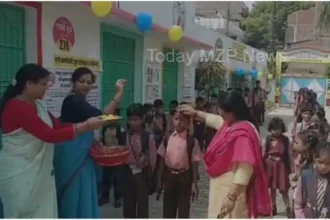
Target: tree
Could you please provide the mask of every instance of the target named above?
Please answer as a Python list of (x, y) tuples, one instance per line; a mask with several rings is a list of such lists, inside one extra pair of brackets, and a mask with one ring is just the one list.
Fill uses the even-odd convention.
[(242, 28), (245, 32), (245, 42), (249, 45), (256, 48), (269, 52), (273, 52), (274, 48), (282, 47), (284, 45), (285, 35), (285, 31), (287, 27), (287, 19), (288, 15), (296, 11), (309, 9), (311, 7), (315, 6), (315, 2), (283, 2), (256, 2), (253, 8), (247, 17), (242, 24)]
[(330, 2), (322, 2), (323, 9), (322, 7), (320, 8), (322, 8), (320, 12), (319, 20), (318, 25), (320, 29), (329, 30), (330, 28)]
[(209, 99), (211, 94), (214, 92), (218, 93), (220, 89), (224, 89), (225, 85), (225, 75), (228, 70), (221, 62), (213, 60), (208, 60), (206, 61), (200, 61), (197, 69), (196, 70), (196, 75), (198, 79), (198, 81), (196, 87), (197, 91), (208, 100)]

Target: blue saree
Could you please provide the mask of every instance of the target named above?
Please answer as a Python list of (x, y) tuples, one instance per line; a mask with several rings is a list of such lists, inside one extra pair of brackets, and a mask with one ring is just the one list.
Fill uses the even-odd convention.
[(93, 131), (75, 138), (75, 140), (62, 143), (55, 146), (55, 151), (54, 166), (57, 194), (59, 218), (100, 218), (98, 203), (97, 186), (97, 166), (90, 155), (89, 150), (93, 143), (94, 137)]
[[(94, 132), (90, 132), (77, 137), (71, 141), (61, 143), (55, 146), (54, 168), (57, 194), (59, 218), (100, 218), (98, 202), (97, 186), (98, 172), (100, 170), (89, 153), (89, 151), (93, 144), (94, 138)], [(62, 105), (61, 120), (65, 123), (79, 123), (84, 121), (91, 117), (94, 117), (102, 114), (102, 112), (89, 104), (83, 96), (72, 94), (65, 98)]]

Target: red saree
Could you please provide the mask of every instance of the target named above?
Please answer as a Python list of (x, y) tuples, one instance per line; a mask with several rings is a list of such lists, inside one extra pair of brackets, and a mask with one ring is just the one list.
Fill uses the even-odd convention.
[[(231, 127), (225, 123), (215, 136), (204, 156), (206, 170), (210, 177), (217, 177), (232, 170), (233, 163), (247, 163), (252, 165), (254, 169), (254, 172), (247, 190), (249, 215), (250, 218), (256, 218), (259, 216), (267, 216), (271, 215), (271, 201), (268, 189), (268, 182), (266, 173), (264, 169), (261, 150), (261, 146), (259, 134), (252, 124), (246, 121), (240, 121)], [(247, 143), (243, 145), (240, 143)]]

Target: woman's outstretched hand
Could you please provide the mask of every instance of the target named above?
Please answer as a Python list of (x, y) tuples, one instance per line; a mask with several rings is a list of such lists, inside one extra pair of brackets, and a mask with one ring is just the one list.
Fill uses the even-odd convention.
[(123, 93), (125, 85), (126, 85), (127, 80), (125, 79), (119, 79), (119, 81), (118, 79), (116, 83), (115, 86), (116, 84), (116, 89), (118, 93)]
[(192, 117), (196, 116), (197, 112), (197, 110), (196, 110), (192, 107), (188, 105), (182, 105), (178, 107), (178, 110), (179, 112), (189, 116), (194, 116)]
[(93, 130), (101, 128), (105, 122), (104, 120), (99, 117), (94, 117), (90, 118), (87, 120), (88, 128), (91, 130)]

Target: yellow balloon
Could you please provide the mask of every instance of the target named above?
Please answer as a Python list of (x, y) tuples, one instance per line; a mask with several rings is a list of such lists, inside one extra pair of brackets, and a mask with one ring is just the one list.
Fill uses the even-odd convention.
[(268, 76), (267, 76), (269, 80), (273, 79), (273, 75), (272, 74), (268, 74)]
[(183, 31), (181, 27), (176, 25), (172, 26), (169, 30), (168, 34), (169, 38), (172, 42), (176, 42), (180, 41), (183, 36)]
[(112, 6), (112, 2), (110, 1), (99, 2), (97, 1), (92, 1), (91, 4), (92, 10), (96, 16), (101, 17), (103, 17), (107, 15), (111, 12)]
[(261, 79), (263, 75), (263, 73), (262, 72), (258, 72), (258, 79)]

